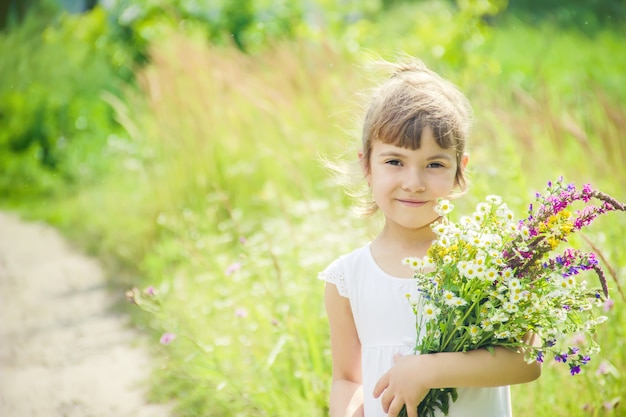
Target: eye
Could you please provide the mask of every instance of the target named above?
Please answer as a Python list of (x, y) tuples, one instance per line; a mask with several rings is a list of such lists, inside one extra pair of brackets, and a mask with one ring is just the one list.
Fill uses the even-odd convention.
[(396, 159), (392, 159), (385, 162), (385, 164), (388, 164), (394, 166), (402, 166), (402, 162), (401, 161)]
[(445, 165), (439, 162), (432, 162), (427, 165), (427, 168), (441, 168), (445, 167)]

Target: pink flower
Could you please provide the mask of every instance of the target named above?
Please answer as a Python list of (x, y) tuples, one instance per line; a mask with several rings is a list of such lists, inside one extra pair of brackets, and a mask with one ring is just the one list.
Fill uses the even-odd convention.
[(585, 343), (586, 339), (585, 335), (583, 334), (577, 333), (579, 334), (574, 335), (572, 339), (572, 344), (576, 346), (579, 346)]
[(614, 401), (606, 401), (603, 403), (603, 407), (607, 410), (611, 410), (615, 408), (616, 404), (616, 402)]
[(240, 262), (235, 262), (226, 268), (225, 273), (228, 276), (232, 275), (232, 274), (240, 269), (241, 269), (242, 266)]
[(160, 341), (161, 344), (166, 345), (170, 344), (176, 337), (176, 335), (172, 333), (168, 333), (166, 332), (161, 336)]
[(235, 311), (235, 315), (238, 317), (243, 318), (247, 317), (248, 313), (246, 309), (242, 308), (239, 308)]
[(612, 309), (614, 305), (614, 301), (611, 299), (609, 298), (608, 297), (604, 303), (603, 308), (604, 312), (608, 312), (608, 311), (612, 310)]
[(144, 290), (145, 294), (151, 297), (155, 295), (155, 290), (153, 286), (149, 286)]
[(602, 361), (599, 365), (597, 371), (596, 370), (596, 375), (605, 375), (609, 373), (610, 371), (610, 365), (608, 362), (604, 361)]

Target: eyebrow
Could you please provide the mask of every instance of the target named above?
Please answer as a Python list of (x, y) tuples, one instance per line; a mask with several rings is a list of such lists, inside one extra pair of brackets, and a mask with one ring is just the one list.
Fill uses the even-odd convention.
[(426, 159), (429, 160), (444, 159), (449, 160), (453, 160), (454, 158), (447, 154), (436, 154)]
[[(404, 154), (393, 151), (385, 151), (387, 152), (382, 152), (377, 156), (382, 157), (406, 157), (406, 155)], [(446, 154), (436, 154), (427, 158), (428, 161), (436, 160), (439, 159), (452, 160), (454, 159), (450, 156)]]
[(388, 151), (386, 152), (382, 152), (377, 156), (382, 157), (405, 157), (406, 155), (396, 152), (392, 151)]

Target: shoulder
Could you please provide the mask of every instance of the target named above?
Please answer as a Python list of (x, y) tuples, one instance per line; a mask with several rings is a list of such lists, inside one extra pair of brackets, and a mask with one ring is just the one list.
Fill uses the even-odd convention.
[(362, 265), (368, 250), (369, 250), (369, 244), (341, 256), (336, 259), (326, 267), (323, 271), (319, 273), (318, 278), (325, 281), (336, 285), (340, 295), (348, 298), (349, 278), (355, 275), (354, 272), (359, 265)]

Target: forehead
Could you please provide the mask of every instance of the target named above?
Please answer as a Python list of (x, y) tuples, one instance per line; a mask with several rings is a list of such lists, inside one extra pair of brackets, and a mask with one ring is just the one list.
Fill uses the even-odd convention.
[(457, 151), (453, 148), (444, 148), (438, 144), (433, 134), (432, 130), (429, 128), (423, 130), (420, 142), (419, 147), (415, 148), (406, 146), (401, 146), (400, 143), (394, 143), (384, 142), (380, 140), (374, 140), (372, 143), (372, 153), (377, 155), (395, 153), (401, 155), (417, 154), (415, 155), (429, 155), (435, 154), (444, 155), (450, 157), (455, 157)]

